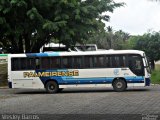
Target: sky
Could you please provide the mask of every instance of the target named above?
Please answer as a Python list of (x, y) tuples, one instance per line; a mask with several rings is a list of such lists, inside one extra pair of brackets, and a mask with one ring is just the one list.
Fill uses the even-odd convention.
[(125, 2), (126, 4), (124, 7), (116, 8), (113, 13), (109, 13), (110, 17), (110, 21), (106, 23), (106, 26), (111, 26), (115, 31), (119, 30), (123, 30), (123, 31), (128, 33), (132, 35), (141, 35), (149, 31), (160, 31), (160, 2), (154, 2), (151, 0), (113, 0), (116, 2)]

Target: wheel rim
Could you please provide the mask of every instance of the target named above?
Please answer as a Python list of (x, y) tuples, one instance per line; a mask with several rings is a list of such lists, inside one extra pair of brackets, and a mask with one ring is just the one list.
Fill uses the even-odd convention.
[(116, 87), (120, 89), (120, 88), (124, 87), (123, 86), (122, 82), (117, 82)]
[(51, 84), (50, 86), (49, 84), (49, 90), (52, 90), (52, 92), (55, 88), (55, 86)]

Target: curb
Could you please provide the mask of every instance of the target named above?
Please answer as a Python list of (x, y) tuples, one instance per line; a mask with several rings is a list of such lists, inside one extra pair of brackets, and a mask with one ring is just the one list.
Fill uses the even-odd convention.
[(151, 86), (160, 86), (160, 84), (151, 84)]

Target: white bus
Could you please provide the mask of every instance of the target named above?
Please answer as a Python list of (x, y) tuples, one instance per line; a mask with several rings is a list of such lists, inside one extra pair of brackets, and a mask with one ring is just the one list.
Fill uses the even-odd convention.
[(65, 88), (74, 87), (113, 87), (115, 91), (122, 91), (127, 90), (125, 89), (129, 87), (140, 86), (150, 86), (150, 68), (145, 55), (144, 51), (132, 50), (105, 50), (103, 51), (98, 51), (76, 52), (57, 52), (41, 53), (19, 54), (12, 54), (8, 55), (8, 74), (9, 78), (8, 80), (10, 88), (36, 88), (41, 89), (39, 88), (45, 89), (50, 93), (55, 93)]

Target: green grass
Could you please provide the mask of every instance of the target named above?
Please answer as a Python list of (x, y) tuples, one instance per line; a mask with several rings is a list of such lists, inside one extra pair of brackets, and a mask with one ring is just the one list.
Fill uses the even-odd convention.
[(160, 84), (160, 71), (155, 70), (152, 72), (151, 79), (151, 83), (156, 84)]
[(154, 84), (160, 84), (160, 65), (158, 64), (156, 64), (155, 68), (156, 69), (152, 71), (151, 78), (151, 83)]

